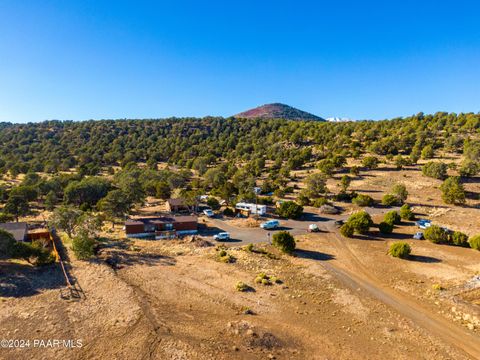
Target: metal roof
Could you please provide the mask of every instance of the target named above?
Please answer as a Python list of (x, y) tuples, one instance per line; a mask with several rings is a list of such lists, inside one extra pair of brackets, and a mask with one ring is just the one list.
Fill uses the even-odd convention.
[(193, 222), (197, 222), (197, 216), (164, 216), (166, 217), (148, 218), (143, 218), (129, 219), (125, 221), (125, 225), (132, 225), (153, 224), (177, 223)]
[(17, 241), (24, 241), (26, 237), (27, 231), (27, 223), (21, 222), (14, 222), (10, 223), (0, 223), (0, 228), (12, 234)]

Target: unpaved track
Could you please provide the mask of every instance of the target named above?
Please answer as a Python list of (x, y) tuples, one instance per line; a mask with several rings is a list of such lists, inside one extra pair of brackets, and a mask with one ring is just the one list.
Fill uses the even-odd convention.
[[(157, 349), (161, 342), (162, 336), (169, 335), (172, 331), (167, 327), (159, 322), (150, 303), (150, 296), (137, 285), (124, 276), (120, 275), (118, 271), (115, 272), (118, 278), (132, 288), (136, 296), (143, 315), (142, 317), (147, 321), (151, 330), (148, 335), (141, 359), (154, 359)], [(131, 329), (136, 329), (136, 326)]]
[(447, 342), (451, 345), (463, 351), (474, 359), (480, 359), (480, 339), (469, 331), (454, 324), (440, 314), (436, 314), (413, 299), (394, 290), (383, 284), (381, 280), (371, 275), (352, 250), (340, 236), (332, 228), (331, 237), (335, 242), (335, 244), (340, 253), (346, 257), (348, 265), (348, 269), (343, 269), (335, 265), (331, 262), (321, 262), (322, 266), (333, 274), (351, 288), (355, 289), (360, 287), (367, 291), (370, 295), (395, 309), (397, 312), (410, 319), (417, 325), (427, 330)]
[[(367, 291), (373, 297), (388, 305), (407, 318), (412, 320), (416, 325), (425, 329), (449, 344), (463, 351), (475, 359), (480, 359), (480, 339), (469, 331), (458, 326), (442, 316), (425, 307), (423, 304), (408, 296), (392, 289), (377, 278), (371, 275), (371, 271), (367, 269), (346, 242), (338, 234), (338, 230), (334, 225), (332, 220), (322, 224), (330, 233), (325, 235), (332, 239), (342, 259), (341, 264), (336, 261), (330, 262), (321, 262), (322, 266), (337, 277), (347, 285), (355, 289), (360, 287)], [(216, 225), (229, 231), (244, 243), (264, 242), (265, 231), (257, 228), (249, 229), (242, 229), (231, 226), (220, 220), (214, 220)], [(305, 223), (300, 223), (301, 229), (295, 220), (288, 223), (292, 228), (293, 233), (304, 232)], [(382, 209), (377, 213), (383, 213)]]

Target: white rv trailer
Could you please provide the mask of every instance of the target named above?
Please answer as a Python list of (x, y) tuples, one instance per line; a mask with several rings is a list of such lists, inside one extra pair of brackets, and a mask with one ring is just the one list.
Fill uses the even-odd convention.
[(236, 210), (246, 211), (250, 213), (251, 214), (256, 214), (262, 216), (266, 214), (267, 210), (267, 206), (265, 205), (258, 205), (250, 203), (246, 203), (240, 202), (235, 205)]

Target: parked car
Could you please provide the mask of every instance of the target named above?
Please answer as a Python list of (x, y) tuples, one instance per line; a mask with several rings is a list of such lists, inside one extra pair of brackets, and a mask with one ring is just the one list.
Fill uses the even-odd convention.
[(210, 218), (213, 217), (214, 217), (215, 214), (214, 213), (211, 209), (207, 209), (203, 211), (204, 215), (205, 215)]
[(424, 238), (423, 232), (416, 232), (413, 236), (414, 239), (421, 240)]
[(229, 240), (230, 238), (230, 234), (227, 232), (222, 232), (213, 236), (214, 240), (218, 241)]
[(417, 221), (416, 224), (420, 229), (426, 229), (431, 226), (431, 221), (426, 219), (421, 219)]
[(263, 229), (274, 229), (278, 228), (280, 224), (278, 220), (270, 220), (265, 222), (259, 225)]
[(310, 232), (319, 232), (320, 230), (318, 226), (316, 225), (318, 224), (310, 224), (307, 231)]

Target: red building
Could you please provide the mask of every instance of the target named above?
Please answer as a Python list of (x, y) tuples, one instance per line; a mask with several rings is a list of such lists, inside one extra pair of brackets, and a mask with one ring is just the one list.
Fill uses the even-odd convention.
[(125, 223), (126, 238), (152, 238), (159, 239), (191, 234), (196, 234), (198, 231), (198, 224), (197, 217), (193, 216), (162, 216), (164, 217), (128, 219)]

